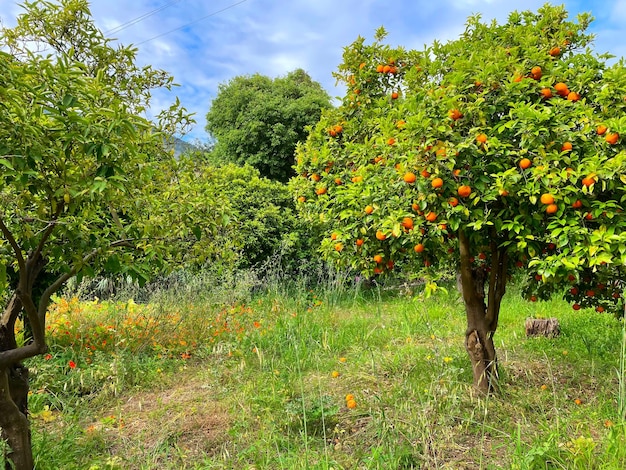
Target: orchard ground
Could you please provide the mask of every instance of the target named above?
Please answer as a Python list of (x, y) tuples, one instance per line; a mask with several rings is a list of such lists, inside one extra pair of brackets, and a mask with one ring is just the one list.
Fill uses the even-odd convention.
[[(50, 312), (51, 355), (31, 360), (33, 384), (30, 398), (37, 468), (223, 468), (242, 469), (283, 468), (346, 469), (365, 468), (624, 468), (626, 461), (626, 424), (624, 418), (623, 325), (612, 316), (583, 309), (574, 312), (569, 304), (559, 299), (533, 303), (522, 300), (518, 287), (504, 300), (502, 324), (495, 339), (499, 349), (501, 391), (485, 399), (472, 393), (470, 364), (463, 346), (463, 302), (454, 289), (424, 299), (418, 290), (351, 287), (332, 281), (327, 286), (314, 291), (277, 284), (254, 296), (246, 286), (209, 293), (198, 285), (194, 292), (161, 295), (145, 305), (129, 301), (82, 301), (58, 298)], [(554, 339), (525, 337), (524, 322), (527, 317), (555, 317), (560, 319), (562, 334)]]

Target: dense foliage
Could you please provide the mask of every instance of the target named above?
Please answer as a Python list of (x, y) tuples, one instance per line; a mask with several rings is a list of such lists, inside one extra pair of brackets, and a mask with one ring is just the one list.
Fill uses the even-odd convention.
[(214, 150), (216, 158), (226, 162), (232, 162), (242, 165), (247, 163), (259, 170), (262, 176), (285, 182), (293, 175), (294, 153), (297, 143), (306, 139), (307, 127), (318, 123), (322, 109), (330, 108), (330, 99), (319, 83), (313, 81), (305, 71), (298, 69), (285, 76), (274, 79), (257, 74), (250, 76), (239, 76), (220, 86), (217, 97), (213, 101), (207, 116), (206, 130), (217, 140)]

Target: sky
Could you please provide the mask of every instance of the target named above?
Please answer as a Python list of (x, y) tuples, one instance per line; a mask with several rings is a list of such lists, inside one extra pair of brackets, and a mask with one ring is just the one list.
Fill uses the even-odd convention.
[[(361, 36), (370, 42), (377, 28), (383, 25), (388, 32), (387, 41), (391, 45), (420, 49), (436, 40), (445, 41), (457, 38), (462, 31), (468, 15), (479, 14), (486, 20), (504, 22), (512, 11), (536, 10), (544, 4), (543, 0), (368, 0), (91, 0), (90, 5), (95, 24), (109, 37), (115, 38), (123, 44), (137, 46), (137, 63), (165, 70), (172, 74), (179, 85), (170, 93), (164, 91), (153, 94), (152, 112), (168, 107), (177, 97), (189, 111), (195, 113), (196, 125), (183, 139), (192, 142), (207, 142), (205, 116), (220, 86), (236, 76), (259, 73), (271, 77), (283, 76), (297, 68), (303, 68), (334, 97), (343, 96), (344, 90), (336, 85), (332, 73), (341, 62), (343, 49)], [(582, 12), (589, 12), (596, 18), (590, 29), (596, 36), (594, 47), (598, 53), (608, 52), (618, 57), (626, 57), (626, 0), (564, 0), (564, 5), (572, 18)], [(13, 26), (21, 10), (21, 1), (0, 0), (0, 20), (5, 27)]]

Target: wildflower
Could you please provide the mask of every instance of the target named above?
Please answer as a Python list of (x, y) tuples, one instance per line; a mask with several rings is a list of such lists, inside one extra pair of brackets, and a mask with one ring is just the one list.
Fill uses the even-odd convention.
[(569, 351), (565, 350), (561, 353), (565, 356), (569, 353), (567, 352)]
[(546, 384), (542, 384), (540, 388), (542, 389), (540, 390), (545, 390), (543, 391), (547, 390), (548, 386)]
[(70, 360), (68, 364), (69, 368), (71, 369), (75, 369), (77, 365), (76, 364), (73, 360)]
[(604, 427), (609, 428), (613, 426), (613, 422), (610, 420), (608, 419), (604, 421)]
[(353, 399), (355, 398), (353, 394), (347, 394), (345, 398), (346, 402), (351, 400), (355, 400)]
[(261, 327), (261, 323), (257, 321), (254, 321), (253, 324), (255, 328), (259, 328)]
[(181, 358), (184, 360), (190, 359), (191, 358), (191, 354), (187, 353), (189, 352), (185, 352), (181, 354)]
[(444, 357), (443, 360), (445, 363), (449, 363), (453, 361), (454, 360), (450, 357)]
[(345, 363), (347, 359), (344, 357), (340, 357), (339, 360), (339, 362), (344, 363)]
[(53, 356), (49, 353), (43, 358), (46, 360), (48, 360), (52, 359)]
[(332, 371), (331, 376), (334, 378), (338, 378), (340, 375), (341, 374), (337, 371)]
[(576, 405), (580, 405), (582, 404), (582, 400), (578, 398), (577, 397), (574, 401), (574, 402)]
[(349, 409), (353, 409), (356, 408), (357, 404), (355, 400), (353, 399), (347, 401), (346, 405)]

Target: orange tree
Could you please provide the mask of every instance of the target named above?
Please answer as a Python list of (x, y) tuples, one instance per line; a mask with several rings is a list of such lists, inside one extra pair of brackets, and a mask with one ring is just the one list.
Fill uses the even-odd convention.
[(394, 268), (433, 278), (444, 267), (454, 267), (459, 274), (467, 319), (465, 345), (473, 367), (475, 387), (487, 392), (494, 384), (497, 368), (493, 337), (497, 327), (501, 301), (511, 274), (517, 269), (529, 276), (524, 293), (531, 301), (545, 298), (555, 291), (567, 294), (575, 309), (595, 305), (599, 311), (621, 309), (626, 246), (626, 218), (623, 211), (626, 194), (626, 159), (621, 134), (626, 135), (626, 75), (623, 62), (607, 65), (608, 55), (595, 55), (588, 48), (592, 37), (585, 32), (592, 19), (586, 14), (570, 21), (564, 8), (546, 5), (536, 12), (513, 12), (504, 25), (482, 23), (479, 17), (470, 17), (460, 38), (445, 44), (435, 42), (421, 52), (383, 45), (384, 31), (381, 27), (372, 45), (360, 38), (346, 49), (336, 77), (348, 86), (342, 105), (325, 114), (297, 153), (297, 176), (293, 183), (302, 215), (323, 228), (325, 236), (320, 248), (327, 259), (370, 275), (383, 275)]

